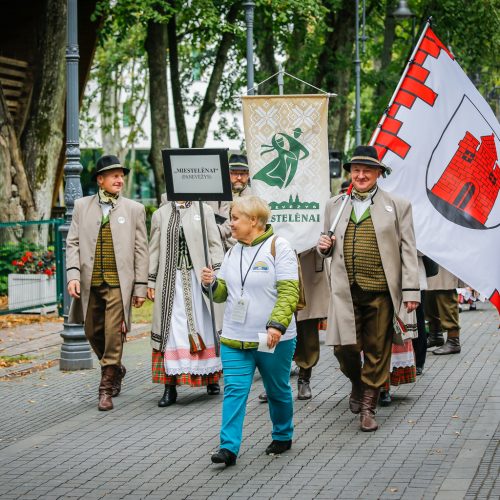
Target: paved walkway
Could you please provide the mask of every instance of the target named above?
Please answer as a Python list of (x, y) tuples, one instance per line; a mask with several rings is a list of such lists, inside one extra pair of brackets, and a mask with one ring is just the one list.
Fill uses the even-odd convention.
[(320, 499), (347, 498), (419, 499), (499, 498), (500, 430), (500, 342), (497, 313), (489, 304), (481, 304), (478, 311), (462, 313), (462, 354), (444, 357), (429, 355), (424, 373), (415, 384), (402, 386), (394, 391), (394, 404), (378, 412), (379, 430), (374, 433), (363, 433), (358, 430), (358, 419), (347, 410), (348, 386), (329, 347), (323, 345), (321, 360), (313, 374), (313, 400), (296, 403), (294, 444), (290, 451), (278, 457), (266, 457), (264, 450), (271, 440), (267, 405), (259, 403), (257, 396), (263, 387), (258, 376), (248, 402), (243, 445), (236, 467), (225, 468), (210, 464), (210, 453), (217, 449), (222, 396), (209, 397), (200, 389), (180, 388), (177, 406), (161, 409), (156, 406), (163, 387), (151, 385), (149, 378), (150, 352), (148, 339), (137, 340), (126, 345), (125, 363), (128, 369), (123, 393), (115, 401), (115, 411), (99, 413), (96, 408), (99, 370), (63, 373), (55, 367), (25, 376), (0, 382), (1, 417), (0, 422), (0, 499), (144, 499), (249, 499)]
[[(26, 357), (26, 361), (4, 368), (0, 368), (0, 380), (21, 375), (49, 367), (58, 364), (61, 346), (63, 340), (60, 334), (64, 327), (62, 321), (58, 320), (48, 321), (0, 329), (0, 356), (21, 356)], [(129, 341), (146, 336), (149, 336), (150, 328), (149, 324), (133, 324), (128, 336)]]

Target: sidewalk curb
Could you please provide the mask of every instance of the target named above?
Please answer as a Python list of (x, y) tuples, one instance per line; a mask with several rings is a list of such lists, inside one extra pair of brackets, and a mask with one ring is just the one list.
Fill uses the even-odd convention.
[[(16, 364), (10, 367), (0, 369), (0, 381), (5, 381), (14, 379), (20, 377), (52, 367), (58, 363), (60, 359), (60, 343), (52, 352), (44, 353), (40, 358), (24, 363)], [(127, 336), (127, 342), (135, 341), (149, 335), (151, 324), (135, 324)]]

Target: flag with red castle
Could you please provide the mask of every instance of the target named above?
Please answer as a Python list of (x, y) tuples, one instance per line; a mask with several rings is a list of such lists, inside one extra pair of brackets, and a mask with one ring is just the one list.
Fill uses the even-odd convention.
[(370, 141), (378, 151), (381, 161), (392, 169), (392, 174), (381, 182), (382, 188), (411, 200), (418, 249), (487, 297), (500, 310), (500, 161), (500, 125), (490, 107), (458, 64), (450, 50), (442, 43), (427, 23), (388, 107)]

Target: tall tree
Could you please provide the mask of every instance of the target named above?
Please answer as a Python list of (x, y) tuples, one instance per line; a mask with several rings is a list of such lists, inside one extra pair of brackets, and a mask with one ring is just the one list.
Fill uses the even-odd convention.
[(40, 25), (39, 29), (40, 35), (35, 58), (37, 62), (34, 79), (33, 95), (28, 120), (21, 139), (22, 156), (26, 171), (27, 178), (33, 193), (37, 215), (41, 219), (51, 218), (52, 198), (58, 161), (63, 143), (63, 127), (65, 104), (65, 59), (66, 37), (66, 0), (45, 0), (44, 14), (39, 21)]
[(2, 181), (0, 184), (0, 221), (4, 222), (13, 221), (19, 221), (36, 218), (37, 214), (32, 192), (28, 182), (22, 158), (21, 151), (13, 120), (7, 106), (3, 91), (0, 84), (0, 178)]
[[(168, 32), (169, 59), (171, 82), (172, 88), (173, 104), (177, 133), (179, 147), (185, 148), (189, 147), (189, 142), (186, 125), (185, 116), (185, 109), (183, 99), (181, 77), (179, 63), (178, 44), (179, 42), (177, 30), (177, 15), (174, 11), (170, 17), (167, 28)], [(173, 1), (172, 1), (173, 8), (177, 7)]]
[(155, 181), (155, 190), (158, 203), (164, 190), (165, 181), (161, 153), (161, 149), (170, 147), (169, 107), (168, 98), (166, 56), (167, 58), (167, 40), (166, 25), (150, 19), (148, 26), (146, 45), (146, 50), (148, 55), (149, 79), (150, 83), (151, 121), (151, 147), (149, 161), (153, 169)]

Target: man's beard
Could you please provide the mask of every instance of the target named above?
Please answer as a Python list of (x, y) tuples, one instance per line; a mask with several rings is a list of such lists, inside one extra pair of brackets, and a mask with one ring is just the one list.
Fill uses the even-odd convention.
[(246, 188), (246, 184), (239, 182), (237, 182), (232, 185), (232, 191), (238, 193), (242, 191)]

